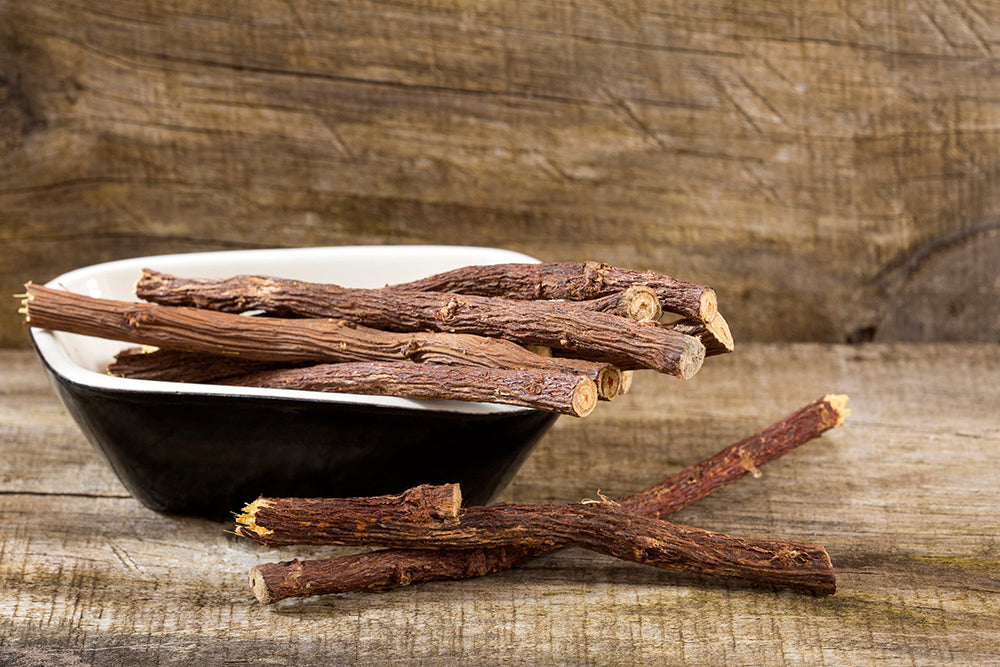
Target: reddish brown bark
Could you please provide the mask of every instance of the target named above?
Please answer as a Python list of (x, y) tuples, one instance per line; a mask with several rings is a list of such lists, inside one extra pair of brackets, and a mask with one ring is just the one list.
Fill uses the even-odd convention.
[(568, 356), (605, 362), (623, 369), (650, 369), (688, 379), (698, 372), (704, 359), (704, 345), (696, 338), (662, 327), (650, 326), (606, 313), (570, 307), (555, 302), (518, 302), (507, 299), (456, 294), (394, 290), (347, 289), (339, 286), (260, 276), (238, 276), (222, 279), (184, 279), (145, 269), (135, 291), (143, 299), (169, 306), (191, 306), (225, 312), (261, 311), (278, 317), (339, 318), (382, 330), (411, 332), (428, 330), (470, 334), (507, 340), (524, 345), (541, 345), (561, 350)]
[(444, 364), (538, 370), (554, 373), (566, 373), (591, 377), (607, 393), (620, 386), (621, 372), (607, 363), (549, 358), (534, 354), (511, 342), (466, 334), (432, 333), (423, 332), (397, 333), (376, 330), (341, 321), (248, 317), (208, 310), (99, 299), (29, 283), (24, 301), (25, 320), (28, 325), (146, 345), (161, 346), (175, 351), (205, 353), (243, 360), (300, 365), (311, 362), (380, 361), (408, 360)]
[(703, 321), (711, 321), (717, 311), (717, 299), (714, 291), (709, 287), (679, 280), (666, 275), (650, 271), (639, 271), (596, 262), (551, 262), (534, 264), (520, 263), (471, 266), (440, 273), (423, 279), (392, 286), (391, 289), (448, 292), (529, 300), (562, 299), (574, 301), (604, 297), (624, 290), (633, 285), (644, 285), (656, 290), (663, 310)]
[[(364, 370), (363, 364), (374, 364), (368, 369), (386, 372), (397, 378), (409, 374), (414, 375), (418, 381), (427, 384), (439, 376), (453, 376), (447, 381), (454, 384), (459, 377), (485, 379), (489, 374), (459, 370), (464, 367), (451, 364), (429, 371), (431, 364), (420, 364), (425, 370), (387, 368), (385, 364), (405, 364), (409, 362), (340, 362), (334, 367), (316, 366), (317, 378), (312, 378), (304, 365), (242, 359), (211, 354), (164, 349), (149, 351), (133, 348), (120, 352), (108, 367), (108, 373), (119, 377), (165, 381), (231, 384), (250, 386), (268, 386), (292, 389), (309, 389), (319, 391), (335, 391), (368, 394), (395, 395), (425, 398), (420, 387), (404, 388), (400, 392), (388, 393), (386, 388), (375, 385), (375, 378), (357, 377)], [(529, 399), (541, 404), (545, 399), (530, 398), (547, 381), (531, 380), (543, 373), (564, 384), (572, 377), (585, 378), (594, 383), (598, 400), (611, 400), (621, 393), (623, 372), (611, 365), (565, 358), (547, 362), (528, 359), (523, 368), (493, 368), (498, 377), (519, 378), (528, 388)], [(591, 400), (585, 396), (591, 391), (585, 383), (580, 389), (581, 408)], [(436, 396), (458, 400), (488, 400), (492, 402), (511, 402), (491, 397), (482, 399)], [(484, 392), (481, 379), (478, 387), (470, 388), (466, 393)], [(268, 370), (267, 375), (259, 378), (250, 377)], [(325, 383), (322, 377), (340, 375)], [(367, 391), (359, 382), (372, 385)]]
[(411, 488), (399, 494), (351, 498), (310, 498), (276, 499), (260, 498), (246, 505), (237, 517), (237, 533), (261, 541), (266, 541), (272, 532), (268, 527), (254, 522), (259, 515), (270, 516), (276, 513), (281, 514), (283, 508), (293, 506), (297, 525), (300, 529), (321, 531), (333, 521), (341, 526), (350, 525), (351, 530), (363, 535), (372, 525), (384, 530), (392, 528), (412, 531), (456, 523), (461, 513), (461, 491), (458, 484), (426, 485)]
[[(501, 571), (548, 549), (503, 547), (498, 548), (467, 550), (434, 550), (389, 549), (331, 559), (269, 563), (258, 566), (250, 572), (254, 593), (262, 603), (271, 603), (290, 597), (359, 591), (374, 591), (423, 582), (469, 578)], [(653, 486), (619, 501), (621, 508), (649, 517), (666, 516), (757, 470), (762, 466), (842, 423), (848, 414), (846, 395), (827, 395), (810, 403), (757, 433), (724, 449), (714, 456), (682, 471)]]
[(501, 403), (579, 417), (587, 416), (595, 409), (598, 400), (596, 384), (586, 376), (535, 370), (500, 369), (394, 361), (390, 362), (346, 362), (289, 369), (266, 370), (246, 375), (224, 378), (219, 382), (229, 385), (400, 397), (416, 399), (448, 400)]
[(524, 505), (502, 504), (464, 509), (456, 519), (434, 523), (412, 519), (408, 508), (392, 513), (379, 506), (379, 512), (368, 510), (368, 499), (340, 499), (324, 512), (317, 509), (322, 501), (294, 498), (263, 498), (250, 505), (237, 519), (236, 533), (265, 545), (321, 544), (407, 548), (483, 549), (513, 546), (540, 550), (566, 546), (574, 546), (669, 570), (740, 579), (827, 594), (835, 592), (835, 580), (829, 557), (821, 546), (780, 540), (738, 538), (643, 516), (622, 509), (613, 503), (558, 505)]
[(231, 377), (268, 370), (275, 370), (289, 367), (288, 363), (270, 361), (250, 360), (206, 353), (169, 349), (146, 350), (142, 348), (129, 348), (117, 354), (114, 361), (109, 364), (107, 371), (111, 375), (134, 379), (180, 382), (209, 383)]
[(663, 310), (655, 290), (647, 286), (639, 285), (633, 285), (625, 290), (603, 297), (573, 302), (577, 307), (609, 313), (639, 322), (656, 322), (661, 318)]

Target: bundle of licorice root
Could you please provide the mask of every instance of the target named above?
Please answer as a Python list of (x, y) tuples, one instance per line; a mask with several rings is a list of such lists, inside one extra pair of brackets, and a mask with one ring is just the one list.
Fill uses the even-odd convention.
[[(638, 271), (592, 262), (470, 266), (412, 282), (369, 290), (272, 277), (180, 278), (144, 268), (135, 287), (139, 302), (101, 299), (28, 283), (21, 310), (30, 326), (118, 340), (143, 346), (122, 351), (107, 369), (112, 374), (130, 378), (511, 404), (582, 417), (628, 390), (633, 372), (646, 369), (686, 379), (697, 373), (706, 357), (733, 351), (732, 336), (711, 288), (647, 271)], [(468, 578), (500, 571), (536, 554), (570, 545), (669, 570), (735, 579), (831, 595), (837, 586), (829, 556), (820, 545), (773, 539), (738, 538), (662, 520), (666, 516), (732, 482), (843, 422), (848, 397), (829, 394), (707, 459), (629, 497), (558, 505), (497, 505), (463, 508), (458, 485), (420, 485), (397, 495), (357, 498), (258, 498), (238, 513), (235, 532), (264, 545), (321, 544), (384, 548), (331, 559), (266, 563), (251, 570), (251, 589), (262, 603), (318, 594), (382, 590), (425, 581)]]
[(639, 271), (590, 262), (469, 266), (409, 283), (369, 290), (274, 277), (241, 275), (221, 279), (181, 278), (144, 268), (135, 286), (140, 302), (100, 299), (28, 283), (21, 311), (30, 326), (113, 339), (143, 346), (122, 351), (107, 369), (111, 374), (133, 378), (345, 393), (503, 403), (581, 417), (593, 412), (599, 400), (611, 400), (628, 389), (633, 371), (648, 369), (686, 379), (697, 373), (706, 357), (734, 349), (728, 324), (719, 312), (715, 290), (648, 271)]
[(672, 571), (745, 581), (821, 595), (834, 594), (837, 582), (828, 553), (819, 545), (775, 539), (738, 538), (661, 519), (747, 474), (760, 476), (759, 467), (842, 423), (848, 413), (846, 395), (827, 395), (810, 403), (754, 435), (725, 448), (716, 455), (671, 476), (660, 483), (625, 498), (560, 505), (527, 505), (503, 504), (463, 508), (458, 485), (418, 486), (397, 495), (360, 498), (260, 498), (248, 504), (237, 517), (235, 533), (264, 545), (336, 545), (387, 547), (379, 550), (319, 560), (294, 560), (257, 565), (250, 572), (250, 589), (261, 603), (269, 604), (288, 598), (337, 593), (376, 591), (429, 581), (464, 579), (502, 571), (529, 557), (569, 545)]

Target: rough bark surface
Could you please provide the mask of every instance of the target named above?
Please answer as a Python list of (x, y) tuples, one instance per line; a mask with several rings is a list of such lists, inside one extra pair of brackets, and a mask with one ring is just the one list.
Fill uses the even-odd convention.
[(650, 271), (642, 271), (589, 261), (577, 262), (526, 264), (503, 264), (462, 268), (391, 287), (402, 290), (450, 292), (473, 295), (496, 296), (522, 300), (545, 299), (563, 299), (578, 301), (612, 297), (634, 286), (645, 286), (653, 290), (664, 310), (700, 321), (711, 321), (715, 316), (718, 306), (716, 294), (712, 288), (679, 280), (670, 276)]
[[(490, 549), (458, 550), (414, 550), (390, 549), (315, 561), (293, 561), (265, 564), (255, 567), (251, 574), (252, 587), (259, 600), (269, 604), (288, 597), (359, 591), (384, 590), (400, 586), (439, 580), (462, 579), (490, 574), (506, 569), (527, 558), (548, 550), (543, 548), (502, 547)], [(661, 517), (675, 512), (748, 474), (760, 476), (759, 467), (802, 445), (830, 429), (841, 425), (849, 412), (846, 406), (847, 396), (828, 395), (812, 402), (753, 435), (737, 442), (704, 461), (689, 467), (655, 485), (619, 500), (619, 505), (624, 509), (644, 516)]]
[(835, 577), (829, 556), (821, 546), (780, 540), (739, 538), (643, 516), (619, 509), (612, 502), (566, 505), (520, 505), (501, 503), (484, 507), (467, 507), (452, 521), (429, 523), (424, 520), (411, 520), (409, 508), (380, 514), (366, 512), (364, 499), (337, 499), (330, 511), (316, 511), (322, 501), (287, 498), (263, 498), (248, 506), (237, 518), (236, 533), (267, 546), (312, 545), (381, 546), (404, 548), (480, 549), (512, 546), (546, 550), (565, 545), (575, 546), (627, 560), (669, 570), (738, 579), (764, 584), (785, 586), (821, 594), (832, 594), (836, 591)]
[(227, 378), (265, 370), (275, 370), (289, 367), (289, 363), (243, 359), (207, 353), (168, 349), (147, 350), (143, 348), (129, 348), (117, 354), (106, 370), (109, 374), (125, 378), (181, 382), (212, 382)]
[(398, 361), (380, 362), (371, 361), (325, 364), (289, 369), (265, 370), (219, 380), (223, 384), (240, 386), (371, 395), (394, 396), (414, 399), (451, 400), (508, 404), (579, 417), (588, 416), (597, 405), (598, 395), (594, 381), (584, 376), (567, 373), (536, 370), (502, 369)]
[(259, 310), (278, 317), (338, 318), (383, 330), (411, 332), (429, 330), (477, 335), (505, 340), (524, 345), (540, 345), (563, 351), (568, 356), (602, 361), (626, 369), (650, 369), (688, 379), (700, 370), (706, 349), (699, 339), (663, 327), (637, 322), (603, 312), (567, 307), (556, 302), (515, 300), (474, 295), (377, 289), (358, 289), (266, 276), (237, 276), (220, 279), (195, 279), (179, 277), (144, 269), (135, 289), (141, 299), (170, 306), (186, 306), (236, 313)]
[[(216, 354), (168, 349), (145, 350), (141, 348), (131, 348), (120, 352), (107, 368), (110, 374), (126, 378), (184, 382), (223, 382), (228, 379), (268, 371), (284, 371), (300, 369), (302, 365), (229, 357)], [(493, 360), (493, 367), (521, 371), (533, 369), (547, 374), (561, 376), (572, 375), (585, 377), (594, 382), (599, 400), (612, 400), (621, 393), (624, 372), (611, 365), (583, 360), (562, 358), (554, 360), (550, 357), (526, 354), (512, 345), (509, 350), (512, 354), (501, 355)], [(272, 380), (281, 380), (282, 372), (267, 376)], [(425, 354), (425, 360), (434, 361), (430, 355)], [(287, 381), (296, 382), (291, 377), (286, 375)]]

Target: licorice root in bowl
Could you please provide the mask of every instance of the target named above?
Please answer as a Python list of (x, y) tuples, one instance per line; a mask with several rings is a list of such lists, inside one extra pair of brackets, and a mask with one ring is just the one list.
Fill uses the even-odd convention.
[[(31, 341), (62, 402), (93, 446), (101, 453), (127, 490), (144, 505), (156, 511), (221, 519), (256, 496), (334, 497), (391, 494), (422, 483), (461, 483), (466, 504), (486, 504), (501, 491), (558, 416), (549, 412), (502, 404), (360, 395), (134, 379), (110, 376), (105, 369), (129, 343), (31, 327)], [(55, 278), (46, 285), (100, 298), (135, 301), (134, 284), (143, 268), (208, 278), (247, 274), (270, 275), (356, 287), (382, 287), (469, 265), (537, 261), (520, 253), (492, 248), (437, 246), (358, 246), (198, 253), (134, 258), (81, 268)]]

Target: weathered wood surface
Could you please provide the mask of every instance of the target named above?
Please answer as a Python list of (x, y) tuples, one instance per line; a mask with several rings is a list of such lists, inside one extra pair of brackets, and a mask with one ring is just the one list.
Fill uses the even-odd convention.
[[(1000, 340), (1000, 188), (1000, 60), (1000, 4), (994, 2), (778, 0), (750, 5), (679, 0), (546, 2), (333, 3), (310, 0), (287, 2), (85, 0), (6, 0), (0, 4), (0, 292), (13, 293), (26, 280), (44, 281), (69, 268), (118, 257), (204, 249), (370, 243), (459, 243), (511, 247), (547, 260), (595, 259), (714, 285), (738, 340)], [(26, 345), (13, 315), (3, 310), (0, 344)]]
[(467, 581), (434, 583), (377, 594), (322, 597), (261, 607), (247, 588), (247, 569), (258, 562), (342, 552), (317, 548), (264, 549), (227, 533), (221, 523), (157, 515), (128, 497), (61, 408), (28, 351), (0, 351), (0, 663), (17, 665), (220, 664), (236, 663), (321, 665), (350, 663), (505, 664), (977, 665), (995, 663), (1000, 652), (1000, 385), (1000, 347), (993, 345), (900, 345), (842, 346), (754, 344), (720, 358), (689, 382), (638, 372), (631, 393), (582, 420), (560, 420), (517, 475), (503, 497), (514, 502), (560, 502), (632, 493), (744, 437), (827, 392), (848, 393), (852, 414), (847, 423), (762, 469), (761, 479), (745, 478), (673, 516), (687, 523), (728, 533), (818, 542), (828, 549), (838, 573), (838, 593), (828, 598), (694, 579), (570, 549), (539, 557), (498, 575)]

